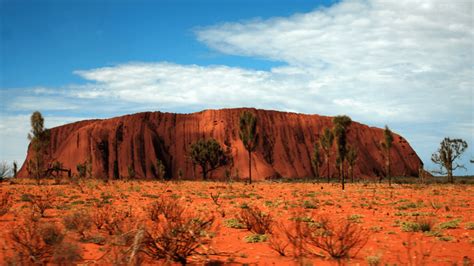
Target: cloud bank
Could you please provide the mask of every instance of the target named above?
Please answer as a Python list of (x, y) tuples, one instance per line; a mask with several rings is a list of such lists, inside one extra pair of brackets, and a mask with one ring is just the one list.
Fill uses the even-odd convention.
[[(376, 126), (387, 124), (408, 138), (427, 165), (443, 136), (462, 137), (474, 146), (474, 102), (473, 98), (474, 76), (474, 33), (472, 1), (353, 1), (342, 2), (329, 7), (287, 17), (231, 22), (194, 29), (196, 38), (212, 50), (229, 55), (244, 56), (278, 62), (282, 65), (265, 71), (220, 65), (211, 66), (181, 65), (169, 62), (144, 63), (132, 62), (107, 67), (74, 71), (87, 82), (81, 85), (69, 85), (62, 88), (37, 88), (34, 95), (18, 97), (6, 105), (9, 110), (29, 110), (30, 103), (41, 102), (43, 110), (68, 113), (77, 116), (84, 108), (101, 113), (123, 113), (144, 110), (195, 111), (206, 108), (251, 106), (262, 108), (328, 115), (347, 114), (356, 120)], [(472, 158), (472, 148), (464, 158)]]

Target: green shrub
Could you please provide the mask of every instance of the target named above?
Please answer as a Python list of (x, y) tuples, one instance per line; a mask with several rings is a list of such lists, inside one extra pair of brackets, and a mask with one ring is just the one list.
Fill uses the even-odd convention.
[(428, 236), (437, 237), (441, 237), (442, 235), (443, 234), (439, 231), (428, 231), (424, 233), (426, 234), (424, 235)]
[(364, 217), (363, 215), (355, 214), (348, 216), (348, 218), (347, 218), (350, 222), (355, 223), (362, 223), (361, 219)]
[(31, 194), (25, 193), (27, 194), (22, 194), (20, 198), (21, 201), (26, 202), (31, 202), (33, 197), (35, 197)]
[(379, 226), (374, 226), (370, 227), (370, 230), (374, 232), (381, 232), (383, 229), (383, 227)]
[(79, 201), (75, 201), (71, 202), (71, 205), (81, 205), (85, 204), (85, 201), (81, 200), (77, 200)]
[(447, 222), (441, 223), (437, 226), (441, 229), (454, 229), (458, 228), (461, 221), (460, 219), (455, 219)]
[(381, 257), (379, 255), (375, 255), (373, 256), (368, 256), (366, 259), (368, 265), (371, 266), (377, 266), (381, 264)]
[(333, 204), (335, 203), (331, 200), (326, 200), (324, 203), (324, 205), (331, 206), (335, 205)]
[(268, 238), (267, 235), (263, 234), (253, 234), (245, 237), (245, 242), (250, 243), (254, 243), (265, 242), (267, 239)]
[(66, 229), (71, 230), (78, 232), (81, 236), (82, 239), (86, 239), (86, 232), (90, 229), (93, 224), (92, 218), (89, 213), (83, 210), (79, 210), (81, 211), (76, 211), (71, 214), (68, 215), (63, 218), (63, 223)]
[(474, 230), (474, 222), (469, 222), (465, 224), (465, 229), (470, 230)]
[(305, 200), (303, 203), (303, 208), (308, 209), (316, 209), (318, 206), (312, 201)]
[(419, 223), (415, 222), (411, 222), (407, 221), (408, 222), (402, 222), (401, 226), (401, 230), (405, 232), (417, 232), (421, 230), (421, 227)]
[(308, 216), (304, 217), (293, 217), (288, 220), (303, 222), (310, 223), (314, 223), (314, 221), (311, 217), (307, 217)]
[(274, 205), (272, 201), (268, 200), (264, 202), (264, 205), (267, 207), (274, 207)]
[(420, 206), (418, 205), (417, 204), (412, 202), (407, 202), (409, 203), (406, 203), (396, 207), (395, 208), (399, 210), (406, 210), (412, 208), (417, 208)]
[(248, 204), (244, 202), (244, 204), (243, 202), (240, 206), (240, 208), (244, 209), (248, 209), (249, 207), (249, 205)]
[(452, 241), (454, 238), (450, 236), (441, 236), (437, 238), (438, 240), (448, 242)]
[(427, 218), (423, 219), (420, 219), (418, 222), (418, 223), (420, 226), (420, 230), (423, 232), (428, 232), (432, 230), (434, 223), (432, 219), (428, 219)]
[(235, 218), (231, 218), (224, 221), (225, 225), (230, 228), (241, 229), (245, 229), (246, 227), (239, 219)]

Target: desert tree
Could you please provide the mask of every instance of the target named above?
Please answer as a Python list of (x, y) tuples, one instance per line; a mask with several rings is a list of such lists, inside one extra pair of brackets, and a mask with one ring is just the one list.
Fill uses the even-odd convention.
[(40, 180), (46, 169), (44, 156), (45, 156), (47, 147), (49, 144), (49, 132), (44, 126), (44, 119), (42, 115), (39, 111), (35, 111), (31, 116), (30, 120), (31, 122), (31, 131), (28, 135), (28, 139), (30, 140), (30, 144), (33, 152), (31, 157), (28, 163), (28, 168), (29, 172), (36, 180), (38, 185), (40, 184)]
[(11, 170), (10, 167), (7, 162), (3, 161), (1, 162), (0, 163), (0, 182), (2, 181), (11, 174)]
[[(391, 168), (390, 170), (391, 164), (391, 156), (390, 156), (392, 145), (393, 147), (393, 140), (394, 140), (392, 131), (391, 131), (387, 125), (386, 124), (383, 134), (384, 139), (383, 140), (381, 144), (382, 147), (385, 154), (385, 164), (386, 168), (385, 173), (386, 171), (386, 176), (389, 182), (389, 186), (391, 186)], [(380, 183), (382, 180), (382, 175), (379, 180)]]
[(189, 154), (193, 162), (201, 167), (203, 178), (203, 180), (207, 180), (208, 174), (219, 167), (227, 164), (228, 159), (224, 151), (221, 146), (216, 140), (211, 138), (206, 140), (205, 139), (201, 139), (191, 145), (190, 154)]
[(92, 158), (91, 156), (87, 156), (89, 157), (82, 163), (80, 163), (76, 165), (76, 169), (78, 174), (78, 177), (84, 179), (82, 178), (87, 178), (91, 179), (92, 177)]
[(163, 162), (159, 159), (157, 159), (156, 166), (156, 174), (158, 179), (163, 180), (166, 178), (166, 168)]
[(341, 182), (341, 168), (342, 170), (341, 163), (341, 159), (340, 157), (336, 157), (335, 163), (337, 174), (337, 175), (339, 178), (339, 182)]
[(434, 163), (439, 165), (440, 167), (439, 171), (435, 171), (436, 173), (443, 174), (447, 174), (449, 182), (454, 183), (453, 171), (459, 168), (463, 168), (465, 169), (464, 165), (456, 163), (456, 160), (460, 158), (468, 146), (467, 142), (461, 139), (453, 139), (446, 137), (442, 141), (438, 150), (436, 153), (432, 154), (431, 159)]
[(76, 169), (78, 173), (78, 177), (81, 178), (85, 178), (86, 176), (86, 168), (85, 164), (82, 164), (80, 163), (76, 165)]
[(351, 179), (352, 184), (354, 181), (354, 167), (357, 160), (358, 154), (357, 149), (354, 147), (349, 147), (347, 154), (347, 159), (349, 170), (349, 172)]
[(319, 176), (320, 171), (321, 159), (320, 147), (318, 143), (315, 143), (314, 148), (313, 146), (313, 151), (311, 160), (311, 164), (313, 169), (314, 174), (314, 178), (319, 178), (320, 174)]
[(321, 137), (319, 141), (324, 154), (325, 160), (324, 158), (327, 168), (327, 177), (328, 183), (330, 180), (330, 161), (331, 149), (333, 145), (334, 140), (334, 136), (332, 132), (329, 128), (325, 128)]
[(127, 169), (128, 175), (128, 179), (134, 179), (136, 177), (136, 173), (134, 169), (134, 166), (133, 165), (129, 165)]
[(85, 163), (86, 169), (87, 178), (91, 179), (93, 178), (92, 171), (93, 171), (92, 167), (93, 167), (92, 161), (92, 157), (93, 156), (89, 155)]
[(333, 128), (336, 145), (337, 156), (340, 162), (339, 166), (340, 178), (343, 191), (345, 187), (344, 164), (346, 159), (347, 151), (347, 131), (352, 121), (350, 117), (344, 115), (342, 116), (337, 116), (333, 118), (334, 130)]
[(18, 169), (18, 165), (16, 161), (14, 161), (13, 164), (13, 177), (15, 178), (17, 177)]
[(253, 113), (248, 111), (244, 111), (240, 116), (240, 129), (239, 136), (242, 141), (245, 148), (248, 152), (249, 174), (249, 183), (253, 182), (252, 181), (251, 174), (251, 154), (256, 148), (258, 143), (257, 124), (257, 118)]

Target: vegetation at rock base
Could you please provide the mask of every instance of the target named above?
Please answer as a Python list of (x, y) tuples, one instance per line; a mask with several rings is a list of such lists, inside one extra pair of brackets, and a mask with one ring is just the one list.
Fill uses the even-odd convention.
[(252, 183), (252, 171), (251, 173), (252, 165), (252, 159), (251, 154), (256, 148), (258, 144), (259, 138), (257, 131), (257, 120), (256, 116), (252, 113), (248, 111), (244, 111), (240, 116), (240, 127), (239, 136), (245, 148), (248, 152), (248, 157), (249, 179), (249, 183)]
[(216, 140), (211, 138), (206, 140), (205, 139), (201, 139), (191, 145), (189, 155), (193, 162), (201, 167), (201, 169), (203, 180), (208, 180), (208, 174), (213, 171), (222, 166), (226, 165), (228, 161), (228, 157), (220, 145)]
[(464, 165), (460, 164), (456, 162), (462, 155), (468, 147), (467, 142), (461, 139), (444, 138), (437, 152), (432, 154), (431, 160), (441, 168), (435, 173), (446, 174), (449, 182), (454, 183), (453, 171), (459, 168), (464, 168)]

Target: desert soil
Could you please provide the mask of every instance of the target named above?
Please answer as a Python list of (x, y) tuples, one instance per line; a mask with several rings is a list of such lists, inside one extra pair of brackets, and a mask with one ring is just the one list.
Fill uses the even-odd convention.
[[(1, 193), (12, 192), (13, 205), (8, 213), (0, 217), (0, 261), (4, 262), (15, 254), (11, 243), (10, 232), (22, 223), (31, 212), (31, 204), (28, 200), (28, 194), (36, 195), (49, 191), (54, 195), (53, 208), (46, 210), (43, 221), (52, 222), (63, 228), (63, 217), (79, 209), (83, 209), (92, 214), (98, 203), (107, 204), (118, 210), (131, 211), (132, 215), (126, 228), (133, 228), (147, 220), (147, 207), (161, 197), (174, 199), (188, 211), (198, 215), (215, 216), (216, 220), (212, 228), (211, 243), (200, 251), (208, 255), (193, 255), (188, 261), (200, 264), (215, 261), (231, 264), (293, 265), (297, 263), (320, 265), (334, 265), (339, 263), (322, 250), (313, 247), (303, 258), (295, 258), (291, 245), (286, 248), (286, 256), (281, 256), (268, 246), (268, 241), (256, 243), (247, 243), (244, 238), (252, 233), (246, 229), (229, 228), (227, 220), (237, 217), (243, 208), (256, 206), (269, 215), (281, 227), (274, 233), (283, 236), (285, 228), (292, 228), (295, 219), (318, 221), (322, 216), (334, 221), (348, 219), (359, 226), (368, 237), (368, 242), (354, 257), (340, 261), (348, 265), (365, 265), (371, 263), (406, 265), (410, 264), (447, 265), (468, 263), (474, 261), (474, 185), (394, 185), (390, 187), (386, 184), (347, 184), (345, 192), (338, 184), (316, 183), (281, 183), (259, 182), (254, 184), (183, 181), (179, 182), (135, 181), (128, 182), (120, 181), (105, 183), (95, 180), (87, 180), (79, 185), (72, 184), (51, 184), (38, 186), (31, 180), (21, 180), (14, 184), (2, 183)], [(66, 238), (79, 244), (83, 252), (83, 263), (91, 265), (104, 265), (114, 263), (110, 257), (111, 237), (107, 232), (92, 227), (85, 232), (89, 238), (95, 237), (96, 241), (83, 241), (77, 232), (67, 231)], [(410, 223), (432, 223), (430, 232), (410, 232)], [(149, 264), (161, 264), (165, 261), (148, 261)], [(215, 196), (216, 204), (211, 195)]]

